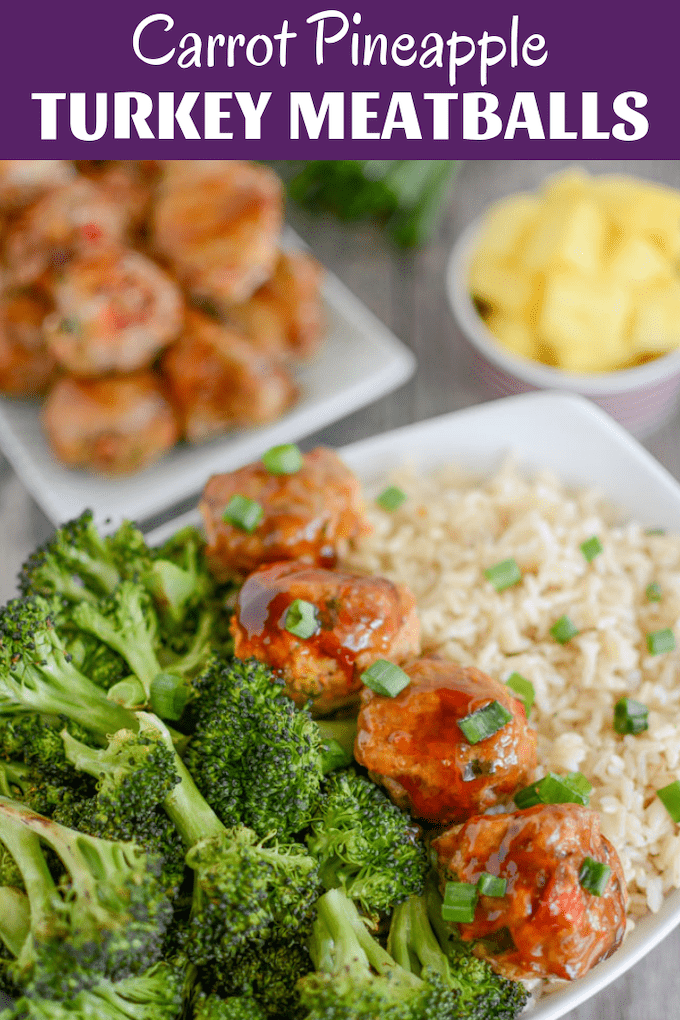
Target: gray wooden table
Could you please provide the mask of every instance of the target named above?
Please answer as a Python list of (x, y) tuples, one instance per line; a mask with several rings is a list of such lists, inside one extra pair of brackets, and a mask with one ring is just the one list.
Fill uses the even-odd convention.
[[(520, 188), (533, 187), (543, 176), (566, 165), (555, 161), (525, 162), (478, 161), (465, 164), (458, 175), (448, 214), (436, 239), (426, 249), (414, 255), (397, 252), (370, 225), (343, 225), (290, 210), (289, 221), (310, 245), (317, 257), (340, 277), (393, 331), (411, 346), (420, 363), (416, 376), (404, 388), (317, 434), (312, 440), (339, 445), (401, 425), (480, 402), (486, 397), (471, 374), (464, 346), (448, 309), (443, 280), (448, 254), (455, 237), (490, 201)], [(680, 928), (635, 968), (594, 999), (569, 1014), (569, 1020), (674, 1020), (680, 1016)], [(0, 456), (0, 599), (13, 595), (15, 573), (28, 552), (51, 531), (50, 526)], [(630, 172), (680, 187), (680, 162), (646, 161), (642, 162), (594, 162), (588, 165), (595, 171)], [(646, 443), (647, 447), (676, 477), (680, 478), (680, 415)]]

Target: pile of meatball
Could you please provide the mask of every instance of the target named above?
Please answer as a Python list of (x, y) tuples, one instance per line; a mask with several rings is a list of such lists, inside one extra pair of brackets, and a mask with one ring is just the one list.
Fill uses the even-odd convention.
[[(575, 803), (542, 804), (514, 811), (513, 794), (536, 779), (536, 732), (528, 725), (523, 704), (506, 685), (474, 668), (465, 668), (430, 651), (422, 653), (415, 599), (407, 587), (382, 578), (347, 572), (337, 567), (345, 552), (369, 531), (358, 482), (331, 450), (319, 448), (305, 455), (300, 469), (289, 475), (272, 474), (262, 462), (210, 478), (201, 501), (210, 567), (218, 578), (239, 580), (240, 587), (231, 624), (236, 657), (262, 660), (282, 676), (287, 693), (299, 706), (310, 703), (316, 716), (358, 711), (355, 759), (426, 831), (444, 894), (448, 880), (476, 884), (483, 872), (507, 880), (503, 897), (480, 895), (472, 922), (459, 925), (463, 939), (474, 940), (500, 972), (511, 978), (577, 978), (616, 949), (625, 932), (627, 895), (622, 867), (614, 848), (601, 833), (598, 814)], [(496, 701), (512, 718), (486, 739), (470, 744), (457, 722)], [(361, 674), (381, 659), (400, 666), (409, 682), (395, 697), (379, 693), (362, 684)], [(304, 639), (286, 628), (289, 607), (298, 599), (314, 605), (315, 631)], [(582, 886), (579, 876), (585, 857), (612, 869), (605, 890), (598, 896)], [(230, 522), (229, 506), (235, 496), (256, 502), (262, 512), (252, 531)]]
[(199, 444), (234, 428), (263, 424), (280, 417), (298, 397), (290, 366), (315, 354), (323, 335), (319, 267), (307, 254), (280, 250), (283, 198), (280, 179), (265, 166), (237, 161), (98, 162), (0, 161), (0, 393), (15, 397), (44, 397), (42, 420), (53, 452), (66, 465), (109, 476), (135, 473), (157, 460), (180, 440)]

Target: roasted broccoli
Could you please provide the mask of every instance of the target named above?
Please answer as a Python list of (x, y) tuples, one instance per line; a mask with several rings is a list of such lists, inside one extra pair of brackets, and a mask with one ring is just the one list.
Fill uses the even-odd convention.
[(319, 796), (322, 774), (322, 742), (318, 728), (307, 711), (298, 709), (284, 694), (282, 681), (265, 665), (253, 659), (246, 662), (236, 660), (226, 663), (215, 661), (197, 682), (196, 720), (187, 760), (197, 785), (225, 826), (246, 825), (262, 836), (274, 830), (282, 840), (300, 831), (308, 823)]
[[(62, 826), (7, 798), (0, 798), (0, 838), (13, 857), (21, 874), (30, 906), (30, 930), (9, 973), (18, 984), (27, 988), (29, 997), (69, 1000), (82, 990), (94, 986), (102, 977), (117, 980), (147, 969), (159, 959), (165, 930), (171, 918), (171, 906), (158, 879), (158, 862), (132, 843), (105, 841)], [(43, 844), (51, 849), (66, 875), (57, 885), (47, 865)]]
[(101, 737), (120, 729), (138, 727), (134, 715), (108, 699), (102, 690), (76, 668), (54, 624), (54, 617), (60, 613), (59, 603), (37, 596), (11, 600), (0, 615), (0, 715), (35, 713), (55, 716), (64, 715)]
[(326, 893), (319, 899), (309, 947), (316, 970), (300, 980), (299, 987), (306, 1020), (374, 1020), (380, 1016), (390, 1020), (452, 1020), (455, 1016), (456, 996), (434, 972), (418, 976), (399, 965), (368, 931), (353, 902), (338, 888)]
[(444, 983), (456, 996), (455, 1020), (514, 1020), (523, 1011), (529, 995), (521, 983), (509, 980), (494, 972), (489, 963), (475, 956), (471, 944), (463, 942), (441, 917), (442, 900), (433, 882), (429, 882), (426, 893), (420, 896), (413, 896), (397, 907), (393, 913), (388, 941), (388, 950), (400, 965), (418, 975), (436, 972)]
[(427, 852), (419, 826), (415, 825), (407, 814), (394, 805), (373, 782), (351, 769), (329, 775), (312, 821), (307, 843), (310, 853), (319, 861), (321, 882), (327, 890), (340, 887), (369, 914), (384, 913), (413, 894), (423, 892), (428, 868)]

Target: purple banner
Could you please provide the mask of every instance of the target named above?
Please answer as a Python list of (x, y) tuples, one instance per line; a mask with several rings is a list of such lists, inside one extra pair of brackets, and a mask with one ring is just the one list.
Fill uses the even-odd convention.
[(308, 0), (284, 4), (272, 0), (230, 6), (202, 0), (121, 0), (105, 8), (86, 0), (63, 0), (59, 5), (15, 3), (3, 10), (4, 54), (1, 68), (0, 132), (5, 156), (13, 158), (485, 158), (677, 158), (680, 154), (677, 120), (677, 49), (680, 9), (660, 0), (647, 2), (634, 17), (612, 16), (612, 4), (580, 0), (558, 5), (543, 2), (444, 4), (439, 0), (326, 4)]

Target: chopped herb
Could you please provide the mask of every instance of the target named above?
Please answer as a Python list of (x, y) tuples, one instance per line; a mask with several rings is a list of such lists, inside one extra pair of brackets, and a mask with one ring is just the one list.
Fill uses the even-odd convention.
[(493, 735), (513, 719), (513, 715), (499, 701), (494, 701), (461, 719), (457, 720), (458, 725), (470, 744), (475, 744)]
[(535, 690), (532, 683), (517, 672), (513, 672), (506, 682), (506, 686), (510, 688), (516, 696), (524, 705), (526, 717), (529, 718), (530, 714), (535, 698)]
[(667, 628), (646, 634), (646, 639), (647, 647), (650, 654), (655, 655), (667, 652), (673, 651), (676, 646), (674, 632), (669, 628)]
[(389, 697), (394, 697), (410, 684), (410, 677), (396, 665), (386, 660), (378, 660), (361, 675), (362, 683), (378, 694)]
[(609, 865), (599, 862), (588, 856), (584, 858), (579, 873), (579, 883), (585, 890), (596, 896), (601, 896), (605, 890), (611, 875), (611, 869)]
[(555, 640), (562, 644), (568, 643), (571, 639), (579, 634), (579, 630), (567, 615), (562, 615), (553, 625), (550, 629), (550, 633)]
[(579, 772), (572, 772), (562, 775), (549, 773), (541, 779), (518, 791), (514, 797), (515, 804), (520, 810), (540, 804), (575, 803), (588, 805), (592, 786), (586, 777)]
[(442, 905), (442, 918), (446, 921), (460, 923), (471, 923), (474, 919), (475, 910), (478, 899), (478, 893), (476, 884), (448, 881), (445, 887), (444, 901)]
[(593, 536), (582, 543), (580, 547), (584, 557), (589, 563), (604, 550), (598, 536)]
[(507, 879), (498, 877), (485, 872), (478, 878), (477, 887), (479, 894), (494, 897), (502, 897), (506, 894)]
[(307, 639), (317, 632), (319, 628), (316, 606), (309, 602), (301, 599), (296, 599), (289, 605), (286, 615), (284, 625), (288, 632), (303, 639)]
[(662, 595), (662, 589), (658, 582), (652, 582), (645, 588), (645, 593), (648, 601), (653, 602), (657, 602), (661, 601)]
[(614, 709), (614, 728), (616, 732), (623, 735), (628, 734), (638, 734), (648, 729), (648, 708), (643, 704), (631, 698), (624, 697), (617, 702)]
[(264, 517), (264, 511), (261, 505), (255, 501), (240, 494), (235, 494), (230, 499), (223, 513), (223, 520), (245, 532), (250, 533), (254, 532)]
[(656, 791), (657, 795), (666, 808), (672, 820), (676, 823), (680, 822), (680, 781), (677, 780)]
[(376, 499), (376, 503), (383, 509), (390, 512), (396, 511), (405, 501), (407, 498), (406, 494), (396, 486), (389, 486), (380, 493)]
[(520, 582), (522, 577), (520, 569), (514, 558), (511, 558), (494, 565), (483, 572), (485, 576), (498, 592), (502, 591)]
[(272, 447), (262, 456), (262, 463), (268, 472), (275, 475), (288, 475), (296, 473), (302, 468), (304, 462), (302, 453), (296, 444), (285, 444)]

